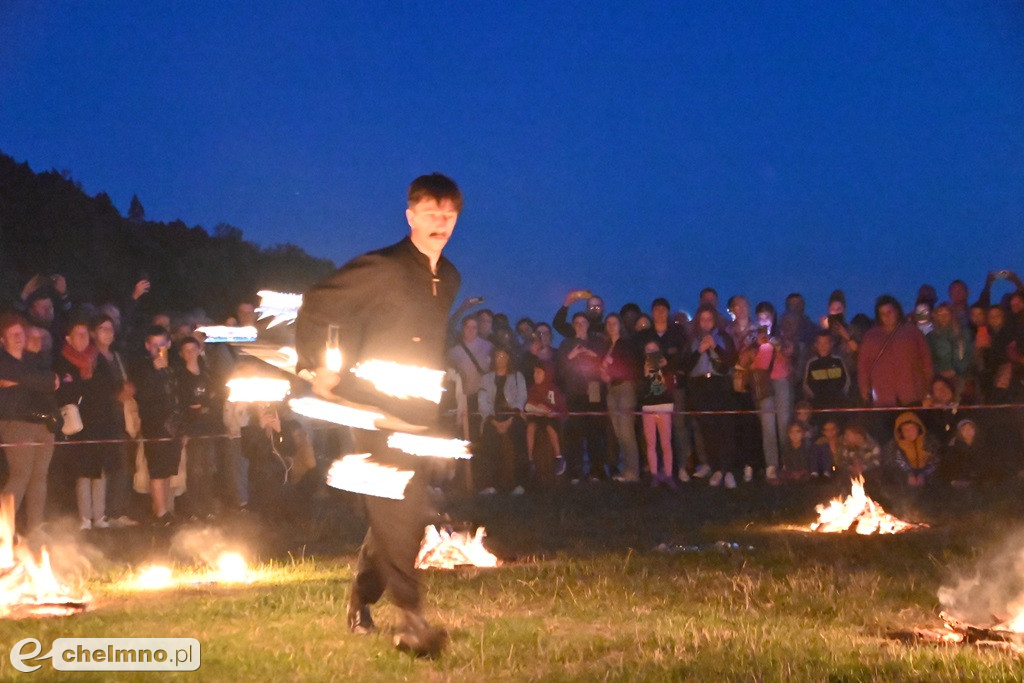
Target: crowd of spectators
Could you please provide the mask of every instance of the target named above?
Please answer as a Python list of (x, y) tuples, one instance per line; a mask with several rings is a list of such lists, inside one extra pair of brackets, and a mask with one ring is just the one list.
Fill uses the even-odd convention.
[[(894, 296), (879, 296), (872, 316), (847, 314), (844, 292), (835, 290), (814, 321), (801, 294), (788, 295), (780, 314), (772, 303), (733, 294), (722, 307), (715, 289), (700, 290), (692, 320), (660, 296), (645, 309), (632, 302), (609, 314), (602, 299), (586, 289), (570, 292), (550, 321), (516, 320), (482, 307), (482, 298), (467, 299), (451, 319), (445, 414), (454, 434), (473, 442), (474, 462), (463, 482), (472, 492), (521, 494), (531, 488), (608, 479), (676, 490), (699, 483), (730, 489), (759, 478), (776, 485), (830, 479), (836, 472), (912, 488), (938, 486), (971, 487), (1016, 476), (1024, 463), (1024, 283), (1011, 271), (992, 272), (973, 304), (966, 283), (953, 281), (943, 302), (931, 286), (921, 286), (909, 316)], [(227, 510), (255, 510), (279, 516), (309, 500), (318, 467), (344, 447), (342, 430), (319, 430), (283, 406), (227, 402), (225, 385), (239, 359), (229, 344), (206, 344), (197, 327), (212, 322), (202, 314), (141, 313), (151, 283), (142, 279), (121, 302), (74, 303), (64, 278), (36, 276), (21, 291), (19, 308), (0, 313), (0, 441), (3, 445), (2, 493), (14, 496), (23, 528), (32, 529), (49, 517), (76, 514), (82, 529), (215, 517)], [(254, 305), (246, 302), (225, 322), (230, 325), (255, 324)], [(990, 292), (999, 280), (1013, 286), (996, 302)]]
[[(5, 455), (2, 493), (13, 495), (22, 528), (31, 531), (47, 519), (77, 513), (81, 529), (133, 526), (144, 520), (166, 525), (181, 519), (208, 519), (229, 510), (253, 510), (281, 516), (307, 498), (315, 465), (314, 444), (318, 436), (282, 405), (230, 403), (226, 399), (226, 382), (235, 366), (236, 352), (226, 344), (206, 344), (197, 327), (211, 323), (201, 311), (178, 316), (163, 312), (143, 316), (140, 304), (151, 286), (141, 279), (123, 302), (74, 303), (63, 276), (33, 277), (20, 294), (20, 308), (0, 313), (0, 437)], [(227, 325), (252, 325), (256, 320), (253, 303), (241, 303)], [(148, 496), (148, 515), (140, 494)]]
[[(835, 289), (814, 321), (801, 294), (788, 295), (780, 314), (772, 303), (733, 294), (723, 309), (714, 288), (701, 290), (692, 320), (660, 296), (646, 309), (630, 302), (607, 314), (604, 300), (587, 289), (570, 292), (549, 323), (522, 318), (513, 325), (508, 315), (481, 308), (481, 298), (467, 299), (451, 318), (449, 361), (455, 432), (475, 442), (473, 483), (479, 494), (519, 493), (563, 475), (571, 484), (608, 479), (674, 489), (698, 479), (729, 490), (758, 478), (775, 485), (831, 478), (836, 472), (906, 489), (936, 486), (970, 487), (1019, 475), (1024, 465), (1024, 286), (1013, 271), (990, 272), (979, 297), (971, 304), (969, 287), (959, 279), (948, 285), (948, 299), (940, 300), (934, 287), (922, 285), (909, 316), (895, 296), (881, 295), (872, 314), (847, 315), (845, 293)], [(1011, 285), (999, 301), (992, 301), (992, 287), (1002, 280)]]

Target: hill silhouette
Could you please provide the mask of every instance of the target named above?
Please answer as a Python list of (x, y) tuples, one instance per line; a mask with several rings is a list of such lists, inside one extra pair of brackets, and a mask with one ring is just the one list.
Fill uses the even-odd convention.
[(183, 311), (201, 308), (217, 320), (229, 314), (241, 300), (254, 300), (257, 289), (267, 288), (282, 291), (301, 291), (336, 267), (330, 260), (314, 257), (292, 243), (264, 247), (245, 240), (241, 229), (228, 224), (217, 224), (211, 233), (201, 226), (189, 226), (180, 220), (165, 223), (145, 220), (140, 201), (133, 197), (131, 218), (122, 216), (105, 192), (89, 197), (65, 170), (36, 173), (28, 166), (0, 152), (0, 306), (16, 304), (21, 288), (35, 273), (65, 275), (72, 301), (101, 303), (126, 299), (138, 279), (146, 278), (153, 282), (151, 292), (139, 302), (145, 311)]

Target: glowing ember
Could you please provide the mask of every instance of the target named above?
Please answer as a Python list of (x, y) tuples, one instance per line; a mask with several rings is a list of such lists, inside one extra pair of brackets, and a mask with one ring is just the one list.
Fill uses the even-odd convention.
[(174, 584), (173, 572), (169, 567), (158, 565), (149, 565), (141, 568), (136, 575), (132, 582), (132, 587), (138, 590), (160, 590), (172, 587)]
[(224, 583), (250, 583), (253, 579), (247, 563), (241, 554), (236, 552), (224, 552), (217, 558), (215, 571), (213, 575), (214, 580)]
[(196, 332), (202, 333), (205, 337), (205, 342), (210, 343), (235, 342), (253, 342), (257, 340), (257, 331), (255, 327), (251, 326), (240, 327), (224, 326), (214, 326), (203, 326), (196, 328)]
[(819, 515), (818, 520), (810, 526), (810, 530), (826, 533), (840, 533), (853, 529), (860, 535), (900, 533), (909, 529), (926, 525), (909, 523), (892, 516), (866, 494), (863, 478), (858, 476), (851, 481), (851, 494), (844, 498), (835, 498), (826, 505), (819, 505), (815, 508)]
[(376, 430), (376, 421), (384, 419), (385, 415), (373, 411), (356, 408), (325, 400), (311, 397), (304, 397), (289, 400), (289, 405), (294, 412), (309, 418), (317, 419), (345, 426), (368, 430)]
[(16, 511), (13, 495), (0, 495), (0, 618), (64, 616), (83, 611), (91, 598), (86, 592), (75, 592), (60, 581), (52, 571), (48, 551), (42, 547), (38, 560), (29, 548), (19, 542), (15, 533), (15, 515)]
[(401, 433), (394, 433), (388, 437), (387, 443), (389, 447), (416, 456), (428, 456), (453, 459), (467, 459), (472, 457), (468, 449), (469, 442), (456, 439), (446, 439)]
[(267, 290), (262, 290), (257, 293), (261, 298), (260, 304), (255, 310), (261, 320), (268, 317), (273, 318), (268, 328), (284, 323), (293, 323), (302, 304), (303, 298), (301, 294), (291, 293), (284, 293)]
[(486, 534), (484, 527), (478, 527), (474, 535), (467, 532), (451, 532), (431, 526), (425, 527), (425, 533), (416, 562), (416, 568), (453, 569), (460, 566), (471, 566), (487, 568), (499, 566), (498, 558), (484, 547), (483, 540)]
[(290, 390), (291, 386), (289, 380), (263, 377), (239, 377), (230, 379), (226, 384), (229, 390), (228, 402), (265, 402), (269, 403), (283, 401)]
[(352, 371), (355, 375), (372, 383), (377, 390), (387, 395), (398, 398), (420, 398), (436, 403), (440, 402), (443, 391), (444, 371), (378, 360), (369, 360), (354, 367)]

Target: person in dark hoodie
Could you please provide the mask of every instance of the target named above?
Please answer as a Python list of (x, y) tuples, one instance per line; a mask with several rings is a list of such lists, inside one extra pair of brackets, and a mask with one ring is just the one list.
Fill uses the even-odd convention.
[(939, 470), (939, 477), (955, 488), (967, 488), (983, 481), (1001, 478), (1002, 474), (991, 460), (990, 453), (977, 425), (973, 420), (965, 419), (958, 423), (954, 437), (944, 453)]
[(914, 412), (906, 411), (897, 417), (893, 430), (894, 438), (886, 447), (886, 460), (889, 465), (905, 475), (907, 485), (913, 487), (922, 487), (936, 471), (939, 465), (941, 444), (928, 433), (923, 423)]

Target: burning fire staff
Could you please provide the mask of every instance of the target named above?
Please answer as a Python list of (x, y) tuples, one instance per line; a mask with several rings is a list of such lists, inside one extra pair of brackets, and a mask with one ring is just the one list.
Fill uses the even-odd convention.
[[(306, 292), (296, 322), (297, 369), (312, 371), (314, 392), (324, 397), (369, 407), (386, 414), (406, 432), (431, 433), (439, 418), (438, 403), (373, 384), (351, 370), (364, 362), (387, 361), (407, 368), (410, 378), (419, 368), (443, 369), (447, 317), (460, 284), (460, 276), (453, 264), (441, 255), (462, 209), (462, 195), (456, 183), (437, 173), (416, 178), (409, 187), (406, 216), (411, 234), (394, 245), (357, 257)], [(386, 589), (403, 613), (403, 622), (395, 639), (397, 648), (420, 655), (439, 654), (446, 636), (445, 630), (430, 625), (422, 615), (421, 587), (415, 561), (430, 513), (424, 460), (387, 446), (387, 431), (355, 430), (357, 452), (370, 454), (370, 461), (413, 473), (401, 500), (371, 495), (363, 496), (369, 527), (359, 554), (356, 574), (347, 614), (349, 628), (357, 634), (375, 631), (370, 610)]]

